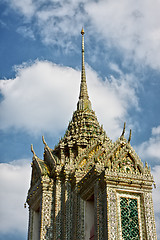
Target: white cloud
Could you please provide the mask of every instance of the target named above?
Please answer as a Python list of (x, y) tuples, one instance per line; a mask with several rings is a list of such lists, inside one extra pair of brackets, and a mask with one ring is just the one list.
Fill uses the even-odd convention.
[(46, 131), (50, 131), (56, 133), (60, 131), (65, 125), (69, 120), (74, 109), (73, 101), (76, 105), (78, 94), (78, 84), (80, 77), (79, 72), (71, 68), (55, 65), (49, 62), (40, 62), (38, 61), (29, 66), (25, 65), (17, 67), (17, 76), (15, 79), (3, 80), (1, 82), (1, 92), (4, 98), (0, 105), (1, 117), (0, 115), (1, 129), (11, 127), (18, 128), (26, 130), (33, 134), (39, 133), (40, 135)]
[(28, 210), (24, 208), (24, 203), (26, 199), (28, 189), (29, 189), (30, 179), (31, 173), (30, 175), (31, 168), (29, 163), (31, 161), (26, 159), (26, 160), (22, 159), (24, 160), (18, 160), (8, 163), (1, 163), (0, 166), (0, 190), (1, 188), (0, 195), (1, 202), (0, 207), (0, 232), (4, 234), (7, 233), (17, 232), (27, 234), (28, 218)]
[[(21, 0), (6, 0), (9, 4), (9, 6), (15, 9), (27, 18), (27, 23), (30, 22), (33, 28), (32, 30), (39, 33), (46, 44), (55, 44), (60, 45), (65, 49), (73, 49), (73, 40), (71, 44), (71, 38), (79, 34), (79, 32), (82, 26), (87, 26), (89, 32), (88, 37), (96, 34), (96, 40), (103, 39), (103, 43), (109, 48), (116, 48), (123, 55), (125, 60), (129, 58), (133, 60), (137, 63), (137, 61), (150, 66), (153, 68), (159, 69), (160, 65), (159, 61), (160, 57), (160, 52), (156, 50), (160, 48), (160, 13), (159, 15), (160, 4), (160, 0), (155, 0), (154, 4), (149, 0), (130, 0), (132, 1), (124, 0), (114, 1), (110, 0), (92, 1), (78, 0), (58, 1), (56, 0), (47, 2), (43, 0), (39, 1), (26, 0), (22, 2)], [(22, 25), (26, 22), (25, 17)]]
[(74, 36), (78, 35), (87, 18), (88, 18), (86, 13), (84, 13), (84, 10), (85, 0), (70, 0), (68, 1), (53, 1), (47, 4), (44, 8), (40, 6), (40, 10), (37, 9), (36, 13), (35, 11), (36, 21), (36, 26), (39, 30), (41, 36), (44, 43), (49, 45), (52, 44), (56, 44), (62, 47), (66, 50), (74, 48), (73, 37)]
[(156, 127), (155, 126), (152, 130), (152, 135), (149, 139), (149, 140), (144, 142), (137, 148), (139, 153), (139, 155), (143, 157), (143, 159), (147, 159), (150, 160), (151, 163), (156, 162), (160, 162), (160, 126)]
[(154, 68), (159, 68), (160, 66), (159, 60), (160, 56), (157, 50), (160, 46), (160, 28), (159, 24), (160, 18), (159, 12), (160, 4), (160, 0), (155, 0), (154, 4), (149, 0), (141, 0), (143, 1), (133, 0), (129, 1), (127, 0), (113, 1), (111, 0), (107, 1), (103, 0), (97, 2), (87, 3), (85, 8), (92, 22), (94, 33), (97, 29), (97, 35), (103, 36), (104, 41), (107, 41), (107, 46), (114, 46), (121, 51), (121, 53), (125, 55), (125, 57), (133, 58), (136, 62), (139, 60), (148, 65)]
[[(0, 84), (0, 88), (3, 100), (0, 104), (0, 112), (1, 110), (0, 123), (1, 129), (4, 129), (12, 127), (18, 129), (24, 130), (32, 134), (44, 134), (45, 132), (52, 133), (57, 135), (66, 128), (68, 123), (72, 116), (72, 112), (76, 109), (76, 104), (78, 100), (80, 81), (80, 71), (67, 67), (56, 65), (49, 62), (36, 61), (30, 65), (24, 65), (17, 67), (17, 75), (15, 79), (1, 80)], [(87, 78), (89, 93), (93, 107), (101, 121), (99, 122), (104, 124), (105, 129), (111, 129), (108, 135), (114, 138), (120, 135), (123, 124), (121, 121), (126, 119), (128, 117), (127, 113), (130, 108), (134, 107), (138, 110), (138, 100), (136, 94), (136, 88), (132, 82), (137, 80), (131, 75), (120, 73), (120, 77), (116, 79), (112, 76), (111, 76), (103, 82), (98, 76), (96, 72), (88, 66), (87, 69)]]
[(56, 1), (58, 0), (51, 1), (47, 1), (42, 0), (38, 1), (26, 0), (22, 2), (21, 0), (5, 0), (10, 5), (8, 6), (15, 10), (24, 17), (23, 23), (31, 23), (31, 25), (35, 31), (35, 33), (39, 33), (43, 42), (46, 44), (56, 44), (61, 46), (65, 49), (73, 49), (73, 43), (70, 42), (71, 38), (79, 33), (82, 26), (86, 18), (86, 14), (84, 14), (83, 6), (86, 0), (82, 0)]
[(160, 218), (160, 177), (159, 179), (160, 171), (160, 165), (155, 166), (152, 170), (152, 174), (153, 174), (156, 185), (156, 189), (153, 189), (153, 198), (154, 208), (155, 216), (156, 224), (157, 236), (159, 240), (160, 238), (160, 230), (159, 226)]
[(154, 127), (152, 130), (152, 135), (156, 136), (160, 135), (160, 124), (158, 127)]
[(131, 74), (125, 74), (121, 72), (117, 65), (115, 70), (119, 73), (119, 78), (115, 78), (114, 76), (110, 76), (103, 81), (98, 76), (92, 69), (88, 68), (87, 75), (89, 94), (91, 98), (91, 102), (92, 102), (100, 123), (102, 123), (107, 131), (107, 133), (111, 138), (115, 140), (120, 134), (122, 130), (123, 125), (122, 121), (127, 121), (129, 123), (130, 127), (134, 125), (128, 115), (128, 111), (133, 107), (137, 110), (139, 110), (138, 102), (138, 98), (136, 92), (136, 86), (134, 85), (136, 82), (136, 78)]
[(11, 7), (17, 11), (18, 9), (18, 12), (24, 15), (25, 17), (30, 18), (33, 16), (36, 10), (35, 5), (33, 0), (22, 0), (24, 1), (18, 0), (3, 0), (8, 3), (10, 7)]

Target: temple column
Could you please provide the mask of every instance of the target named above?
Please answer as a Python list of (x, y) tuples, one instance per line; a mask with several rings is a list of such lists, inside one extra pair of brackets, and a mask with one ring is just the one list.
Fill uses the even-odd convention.
[(73, 218), (72, 220), (74, 224), (72, 229), (72, 233), (73, 239), (76, 239), (77, 228), (77, 224), (78, 210), (77, 206), (78, 202), (77, 190), (77, 186), (72, 193), (73, 205), (73, 210), (72, 214)]
[(62, 191), (61, 182), (59, 174), (56, 175), (55, 192), (55, 214), (54, 218), (55, 216), (54, 225), (54, 240), (61, 240), (61, 233), (62, 235), (61, 230), (61, 205), (62, 207), (61, 199), (61, 195)]
[(103, 199), (104, 199), (103, 203), (104, 217), (103, 225), (104, 233), (104, 239), (108, 239), (108, 210), (107, 199), (107, 195), (106, 186), (105, 189), (103, 193)]
[(157, 240), (156, 230), (154, 214), (153, 206), (152, 193), (153, 192), (145, 192), (144, 195), (144, 208), (146, 223), (147, 240)]
[(65, 179), (65, 210), (64, 214), (65, 218), (64, 220), (65, 224), (64, 233), (64, 239), (68, 240), (72, 240), (71, 230), (72, 228), (72, 221), (71, 210), (72, 206), (71, 191), (71, 185), (69, 180), (69, 176), (70, 175), (66, 174)]
[(94, 239), (97, 240), (104, 240), (104, 230), (103, 232), (104, 226), (104, 216), (103, 214), (104, 210), (103, 201), (103, 197), (102, 193), (103, 194), (99, 184), (99, 180), (98, 178), (95, 184), (94, 193), (94, 210), (95, 214), (94, 219), (95, 224), (94, 233)]
[(116, 193), (115, 189), (108, 187), (107, 188), (107, 214), (106, 212), (107, 216), (108, 230), (108, 239), (116, 240), (118, 239), (117, 232), (117, 228), (118, 222), (116, 217), (115, 216), (117, 213), (116, 197)]
[(42, 193), (41, 210), (41, 218), (40, 235), (40, 240), (49, 240), (53, 238), (53, 216), (52, 218), (53, 212), (53, 182), (50, 180), (52, 179), (43, 179), (42, 184)]
[(73, 213), (72, 211), (73, 216), (72, 220), (73, 222), (72, 235), (72, 239), (80, 240), (84, 239), (84, 201), (81, 199), (79, 194), (78, 193), (77, 187), (74, 191), (73, 196)]

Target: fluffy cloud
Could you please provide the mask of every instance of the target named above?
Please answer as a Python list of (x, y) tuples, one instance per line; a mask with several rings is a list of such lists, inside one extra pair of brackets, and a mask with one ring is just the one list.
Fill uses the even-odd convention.
[(32, 133), (42, 133), (45, 131), (49, 131), (59, 132), (60, 128), (66, 124), (70, 118), (74, 107), (72, 103), (74, 98), (74, 102), (76, 103), (76, 98), (78, 95), (78, 85), (75, 81), (79, 82), (79, 72), (73, 69), (52, 64), (48, 62), (37, 62), (29, 66), (25, 65), (17, 67), (17, 75), (15, 79), (3, 80), (1, 83), (1, 92), (5, 99), (1, 102), (0, 109), (2, 113), (0, 118), (1, 124), (1, 128), (5, 128), (10, 127), (20, 128), (28, 131)]
[[(123, 122), (127, 120), (130, 127), (134, 127), (131, 119), (129, 119), (128, 112), (133, 106), (137, 110), (139, 110), (137, 92), (136, 93), (137, 86), (136, 84), (137, 80), (134, 75), (130, 74), (125, 74), (121, 72), (117, 65), (114, 64), (114, 71), (120, 75), (116, 79), (112, 74), (103, 80), (100, 78), (98, 76), (92, 69), (88, 68), (87, 75), (89, 94), (91, 97), (91, 101), (93, 105), (101, 124), (103, 123), (108, 135), (114, 140), (120, 135), (123, 126)], [(111, 67), (113, 68), (113, 64)]]
[[(143, 1), (133, 0), (129, 1), (125, 0), (114, 1), (110, 0), (93, 1), (89, 0), (88, 1), (82, 0), (56, 1), (58, 0), (50, 1), (35, 1), (27, 0), (23, 1), (17, 0), (12, 1), (10, 0), (6, 0), (13, 9), (23, 15), (24, 19), (23, 24), (26, 24), (26, 17), (27, 19), (27, 24), (32, 23), (33, 30), (41, 36), (43, 42), (47, 44), (56, 44), (61, 46), (66, 49), (72, 49), (71, 39), (78, 34), (82, 25), (86, 25), (91, 36), (96, 34), (96, 40), (103, 39), (103, 43), (107, 46), (108, 49), (116, 48), (123, 55), (125, 60), (129, 58), (133, 60), (137, 63), (137, 61), (150, 66), (153, 68), (159, 69), (160, 65), (159, 60), (160, 56), (157, 50), (160, 46), (160, 25), (159, 27), (160, 17), (159, 13), (160, 5), (160, 0), (155, 0), (154, 4), (149, 0), (141, 0)], [(19, 31), (23, 34), (26, 35), (26, 31)]]
[[(44, 61), (37, 61), (29, 65), (24, 65), (17, 67), (17, 74), (15, 79), (1, 80), (0, 84), (0, 88), (3, 100), (0, 104), (0, 109), (1, 113), (0, 120), (0, 128), (4, 129), (12, 127), (18, 129), (24, 130), (32, 134), (43, 134), (46, 132), (50, 132), (54, 134), (58, 134), (65, 129), (67, 124), (71, 118), (73, 110), (76, 110), (76, 104), (78, 99), (80, 80), (80, 71), (67, 67), (56, 65), (50, 62)], [(137, 80), (133, 75), (123, 74), (118, 68), (114, 66), (115, 71), (119, 72), (119, 78), (115, 78), (111, 76), (103, 81), (101, 78), (99, 78), (96, 72), (88, 66), (87, 69), (87, 78), (89, 93), (93, 107), (99, 117), (100, 123), (104, 124), (105, 129), (111, 129), (108, 135), (114, 138), (120, 135), (123, 124), (121, 121), (126, 119), (128, 117), (127, 112), (132, 107), (138, 108), (138, 100), (136, 94), (136, 86), (132, 83)]]
[(0, 207), (0, 230), (1, 234), (12, 233), (17, 232), (25, 234), (27, 230), (28, 220), (28, 213), (27, 209), (24, 209), (24, 203), (26, 199), (28, 188), (29, 190), (30, 176), (30, 172), (31, 168), (29, 162), (29, 160), (18, 160), (5, 164), (7, 163), (1, 163), (0, 166), (0, 190), (1, 188), (0, 195), (1, 202)]
[(64, 49), (68, 48), (72, 49), (73, 45), (73, 40), (71, 44), (71, 38), (72, 38), (78, 34), (85, 21), (88, 19), (87, 15), (84, 11), (85, 0), (71, 0), (67, 1), (53, 1), (51, 2), (44, 8), (37, 9), (36, 14), (35, 12), (37, 21), (36, 23), (42, 37), (42, 40), (47, 44), (56, 44), (61, 45)]
[[(39, 1), (26, 0), (23, 3), (19, 0), (15, 0), (13, 1), (9, 0), (5, 0), (9, 5), (9, 7), (13, 8), (18, 13), (24, 17), (23, 25), (24, 24), (32, 23), (33, 29), (37, 33), (41, 36), (42, 41), (46, 44), (56, 44), (66, 49), (73, 49), (73, 43), (71, 43), (71, 37), (76, 36), (79, 32), (86, 19), (87, 15), (84, 12), (84, 8), (85, 0), (81, 0), (57, 1), (58, 0), (51, 1), (47, 1), (47, 2), (43, 0)], [(25, 37), (25, 32), (21, 32)]]
[(122, 52), (127, 57), (134, 59), (135, 61), (139, 60), (148, 65), (154, 68), (160, 68), (159, 59), (160, 56), (157, 50), (160, 46), (160, 27), (158, 23), (160, 21), (160, 17), (158, 9), (160, 8), (160, 3), (158, 0), (154, 1), (154, 5), (150, 0), (137, 1), (133, 0), (129, 1), (125, 0), (115, 1), (110, 0), (108, 1), (103, 0), (97, 2), (87, 3), (85, 8), (92, 22), (93, 26), (95, 26), (98, 32), (107, 42), (108, 47), (114, 46)]
[(19, 13), (22, 14), (29, 19), (35, 14), (36, 9), (35, 5), (32, 0), (24, 0), (23, 2), (20, 0), (3, 0), (8, 3), (10, 7), (11, 7), (17, 11), (17, 9)]
[(138, 151), (140, 155), (141, 157), (142, 155), (143, 159), (147, 159), (150, 160), (151, 164), (153, 164), (153, 162), (160, 162), (160, 126), (152, 128), (152, 135), (149, 139), (149, 140), (144, 142), (138, 147)]

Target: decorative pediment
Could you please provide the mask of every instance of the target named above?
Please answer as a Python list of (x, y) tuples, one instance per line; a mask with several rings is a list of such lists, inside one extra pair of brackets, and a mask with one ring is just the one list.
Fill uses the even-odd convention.
[(110, 170), (119, 172), (139, 175), (144, 174), (150, 173), (150, 171), (148, 168), (144, 167), (142, 162), (141, 160), (129, 143), (126, 141), (121, 141), (121, 139), (120, 139), (116, 141), (113, 147), (113, 149), (111, 149), (110, 153), (108, 153), (104, 161), (104, 166)]
[(81, 170), (84, 174), (91, 170), (92, 167), (96, 164), (100, 165), (100, 166), (104, 167), (110, 171), (118, 172), (133, 175), (141, 175), (145, 174), (146, 175), (151, 176), (150, 168), (148, 168), (148, 165), (143, 166), (143, 164), (141, 160), (134, 150), (126, 139), (121, 137), (113, 144), (111, 144), (107, 146), (103, 143), (97, 143), (92, 145), (84, 151), (82, 155), (77, 158), (77, 162), (76, 169), (80, 172)]
[(136, 174), (140, 174), (142, 173), (143, 175), (144, 170), (140, 165), (136, 163), (135, 159), (128, 153), (125, 154), (125, 155), (117, 160), (114, 165), (113, 168), (115, 168), (120, 172), (132, 173)]

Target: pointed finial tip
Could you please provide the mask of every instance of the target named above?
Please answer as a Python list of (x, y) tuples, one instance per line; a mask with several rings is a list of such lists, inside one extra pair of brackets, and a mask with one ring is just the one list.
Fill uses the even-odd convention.
[(130, 143), (131, 139), (132, 130), (130, 128), (129, 140), (128, 138), (128, 143)]
[(35, 152), (33, 148), (33, 144), (31, 144), (31, 151), (33, 154), (33, 156), (36, 156)]
[(126, 122), (124, 122), (123, 133), (122, 131), (121, 137), (124, 137), (126, 125)]
[(82, 26), (81, 34), (84, 35), (85, 33), (83, 28)]

